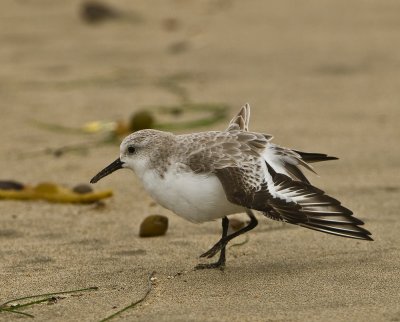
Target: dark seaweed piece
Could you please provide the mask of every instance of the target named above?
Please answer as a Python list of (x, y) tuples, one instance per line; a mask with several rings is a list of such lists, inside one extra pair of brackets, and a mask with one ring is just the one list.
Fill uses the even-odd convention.
[(16, 181), (10, 180), (0, 180), (0, 189), (3, 190), (22, 190), (26, 187), (21, 183)]

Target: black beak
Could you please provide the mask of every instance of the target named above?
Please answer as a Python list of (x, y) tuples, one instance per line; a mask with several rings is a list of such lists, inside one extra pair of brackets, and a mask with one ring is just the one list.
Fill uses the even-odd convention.
[(124, 164), (119, 158), (113, 162), (105, 168), (102, 170), (90, 180), (90, 183), (94, 184), (104, 177), (119, 169), (123, 168), (123, 164)]

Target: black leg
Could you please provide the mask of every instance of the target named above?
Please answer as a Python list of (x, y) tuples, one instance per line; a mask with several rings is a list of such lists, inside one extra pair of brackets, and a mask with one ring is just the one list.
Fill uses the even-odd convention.
[(246, 213), (250, 218), (250, 223), (246, 226), (243, 228), (233, 233), (228, 236), (223, 237), (209, 250), (200, 256), (201, 257), (205, 257), (210, 258), (214, 256), (219, 251), (223, 249), (224, 249), (224, 257), (225, 255), (225, 248), (228, 242), (234, 238), (238, 236), (251, 230), (257, 226), (258, 222), (252, 211), (250, 209), (246, 209)]
[[(226, 257), (225, 259), (226, 247), (223, 247), (221, 250), (219, 259), (218, 261), (214, 263), (204, 264), (199, 264), (194, 268), (199, 269), (218, 268), (219, 268), (223, 269), (225, 265)], [(221, 239), (227, 238), (227, 234), (229, 225), (229, 220), (227, 217), (223, 217), (222, 222), (222, 235)]]

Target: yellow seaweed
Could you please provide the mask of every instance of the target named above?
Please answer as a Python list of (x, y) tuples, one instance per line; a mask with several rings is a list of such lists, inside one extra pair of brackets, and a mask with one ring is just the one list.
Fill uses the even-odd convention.
[(0, 199), (29, 200), (45, 200), (50, 202), (67, 203), (91, 203), (103, 199), (111, 197), (113, 194), (112, 190), (107, 190), (96, 192), (91, 192), (83, 194), (76, 193), (71, 190), (57, 185), (52, 183), (41, 183), (34, 187), (27, 187), (22, 190), (0, 190)]

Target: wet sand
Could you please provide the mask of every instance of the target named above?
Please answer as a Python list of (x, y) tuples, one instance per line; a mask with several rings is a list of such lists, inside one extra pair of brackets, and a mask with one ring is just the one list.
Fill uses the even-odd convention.
[[(183, 98), (178, 86), (191, 102), (222, 102), (230, 105), (232, 116), (245, 101), (252, 105), (251, 129), (273, 134), (275, 143), (305, 151), (330, 153), (341, 160), (317, 165), (318, 176), (310, 176), (311, 182), (339, 199), (365, 222), (375, 241), (367, 242), (336, 237), (261, 218), (258, 227), (250, 233), (248, 243), (228, 250), (227, 266), (224, 272), (216, 270), (193, 271), (199, 256), (219, 239), (220, 222), (197, 225), (187, 222), (152, 202), (132, 173), (120, 171), (97, 184), (96, 189), (113, 188), (115, 195), (102, 210), (90, 205), (65, 205), (34, 202), (0, 201), (0, 302), (22, 296), (96, 286), (99, 290), (66, 297), (53, 305), (41, 304), (23, 310), (41, 321), (97, 321), (140, 298), (146, 290), (148, 273), (155, 271), (156, 280), (147, 301), (121, 315), (120, 321), (400, 321), (399, 235), (400, 150), (398, 145), (400, 114), (400, 24), (397, 13), (400, 9), (398, 1), (365, 2), (361, 1), (315, 1), (299, 4), (270, 1), (159, 1), (149, 2), (113, 1), (107, 2), (126, 14), (123, 18), (92, 25), (83, 22), (79, 15), (79, 1), (5, 1), (0, 3), (0, 132), (0, 177), (34, 184), (41, 181), (53, 181), (71, 186), (86, 181), (118, 156), (118, 143), (91, 149), (88, 154), (70, 153), (58, 158), (34, 151), (87, 141), (87, 136), (46, 130), (33, 124), (31, 119), (76, 127), (88, 121), (121, 119), (148, 106), (179, 104)], [(170, 227), (165, 237), (146, 239), (137, 237), (140, 223), (149, 214), (168, 215)], [(2, 312), (0, 321), (23, 320), (20, 316)], [(211, 128), (223, 130), (228, 119)]]

